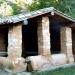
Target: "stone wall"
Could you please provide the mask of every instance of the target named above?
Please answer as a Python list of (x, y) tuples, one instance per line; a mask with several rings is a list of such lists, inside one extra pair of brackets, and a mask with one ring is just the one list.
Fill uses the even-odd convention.
[(50, 50), (50, 38), (49, 25), (50, 24), (49, 21), (49, 17), (45, 16), (42, 17), (38, 19), (38, 27), (37, 31), (38, 35), (38, 53), (41, 55), (46, 55), (44, 56), (49, 55), (49, 57), (51, 53)]
[(60, 37), (61, 35), (61, 53), (65, 53), (67, 55), (68, 61), (69, 63), (73, 63), (74, 61), (74, 59), (72, 51), (72, 37), (71, 28), (66, 27), (62, 27), (61, 30)]
[(14, 55), (18, 57), (20, 57), (22, 53), (22, 25), (20, 24), (16, 24), (18, 25), (14, 25), (9, 27), (8, 36), (8, 56), (13, 56)]

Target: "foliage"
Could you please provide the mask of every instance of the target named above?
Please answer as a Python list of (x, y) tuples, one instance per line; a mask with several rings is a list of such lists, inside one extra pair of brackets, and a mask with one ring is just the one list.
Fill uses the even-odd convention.
[(32, 0), (30, 0), (0, 0), (0, 17), (3, 16), (11, 15), (15, 15), (21, 13), (25, 13), (26, 12), (35, 10), (47, 7), (54, 7), (59, 10), (63, 12), (64, 13), (66, 13), (74, 18), (75, 18), (75, 13), (74, 15), (75, 11), (75, 0), (33, 0), (32, 1), (32, 3), (30, 3), (28, 2)]
[(21, 13), (25, 12), (24, 13), (27, 11), (26, 7), (27, 5), (25, 1), (27, 0), (12, 0), (14, 1), (8, 0), (0, 0), (0, 18), (2, 16), (15, 15)]
[(20, 7), (15, 4), (14, 4), (11, 6), (13, 10), (13, 15), (19, 14), (21, 9)]
[(5, 16), (9, 15), (7, 14), (12, 15), (13, 10), (12, 9), (10, 5), (8, 5), (6, 1), (3, 2), (2, 0), (2, 3), (0, 5), (0, 16)]
[(28, 8), (30, 11), (35, 10), (42, 8), (49, 7), (54, 7), (59, 10), (63, 12), (64, 13), (66, 13), (75, 18), (75, 13), (74, 15), (75, 11), (75, 0), (36, 0), (30, 5), (28, 5)]
[(12, 5), (11, 5), (13, 9), (14, 13), (12, 14), (16, 14), (23, 13), (27, 12), (26, 6), (27, 8), (26, 0), (15, 0), (15, 3), (14, 1)]

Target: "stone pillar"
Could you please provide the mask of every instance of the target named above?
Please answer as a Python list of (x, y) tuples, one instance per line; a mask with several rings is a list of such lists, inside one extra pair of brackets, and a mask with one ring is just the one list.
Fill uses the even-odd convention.
[(38, 19), (38, 31), (37, 29), (38, 37), (38, 53), (41, 55), (45, 55), (46, 57), (46, 55), (50, 56), (51, 55), (50, 48), (50, 38), (49, 25), (50, 24), (49, 21), (49, 17), (45, 16), (43, 16), (43, 17)]
[(66, 27), (62, 27), (61, 30), (60, 34), (61, 40), (61, 52), (66, 54), (68, 58), (69, 63), (73, 63), (74, 61), (74, 59), (72, 51), (72, 39), (71, 28)]
[(9, 27), (8, 36), (8, 56), (14, 56), (12, 55), (19, 57), (21, 57), (22, 51), (22, 25), (20, 24), (16, 24), (18, 25), (14, 25)]

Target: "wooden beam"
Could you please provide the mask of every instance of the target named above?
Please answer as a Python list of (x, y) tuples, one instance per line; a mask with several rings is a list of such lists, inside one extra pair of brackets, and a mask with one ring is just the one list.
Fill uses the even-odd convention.
[(63, 26), (71, 27), (75, 27), (75, 23), (68, 23), (70, 24), (66, 24)]

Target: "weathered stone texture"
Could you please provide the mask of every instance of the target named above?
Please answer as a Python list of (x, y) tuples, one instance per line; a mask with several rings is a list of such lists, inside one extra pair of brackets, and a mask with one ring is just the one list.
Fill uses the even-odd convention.
[(38, 50), (40, 55), (50, 55), (51, 54), (50, 51), (50, 39), (49, 26), (50, 22), (49, 24), (49, 17), (45, 16), (43, 16), (43, 17), (38, 19), (38, 31), (37, 29), (38, 35)]
[[(53, 65), (52, 64), (51, 57), (49, 57), (48, 61), (44, 56), (40, 55), (36, 56), (31, 56), (27, 58), (31, 61), (31, 63), (33, 70), (42, 70), (47, 68), (50, 67), (50, 69)], [(48, 67), (46, 66), (47, 64), (48, 66)], [(36, 61), (35, 62), (35, 60), (36, 60)], [(44, 67), (45, 66), (47, 67)]]
[(62, 27), (64, 28), (61, 28), (61, 34), (60, 32), (61, 36), (61, 52), (66, 54), (68, 58), (68, 62), (71, 63), (75, 62), (74, 61), (74, 59), (72, 51), (72, 39), (71, 28), (66, 27)]
[[(31, 63), (33, 70), (48, 70), (54, 67), (62, 65), (67, 63), (67, 58), (65, 54), (53, 54), (55, 55), (50, 55), (52, 56), (48, 58), (50, 59), (48, 59), (41, 55), (35, 56), (31, 56), (27, 58), (31, 61)], [(51, 57), (52, 57), (52, 58), (51, 59)], [(63, 59), (64, 59), (64, 60), (63, 61)], [(35, 60), (36, 60), (36, 61), (35, 62)]]
[(10, 72), (21, 72), (26, 71), (27, 67), (27, 63), (25, 62), (26, 60), (24, 58), (20, 57), (21, 58), (11, 57), (13, 58), (5, 57), (0, 57), (0, 70), (4, 70)]
[(22, 53), (22, 26), (23, 25), (20, 24), (16, 25), (9, 27), (8, 38), (8, 56), (13, 56), (14, 55), (18, 57), (20, 57)]

